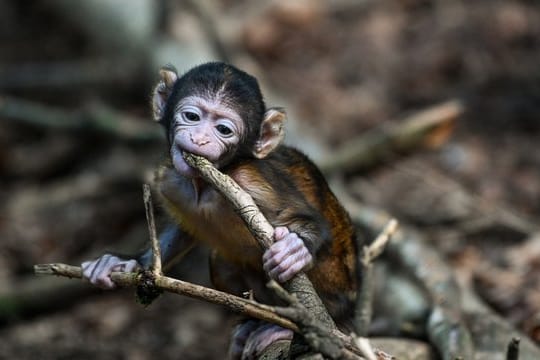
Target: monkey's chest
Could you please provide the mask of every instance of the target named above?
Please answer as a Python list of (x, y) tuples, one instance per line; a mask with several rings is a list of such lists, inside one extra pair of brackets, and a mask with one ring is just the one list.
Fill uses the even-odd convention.
[(178, 222), (180, 226), (196, 240), (207, 245), (218, 252), (222, 256), (231, 262), (239, 264), (247, 264), (257, 267), (261, 267), (262, 250), (241, 219), (227, 201), (213, 189), (209, 188), (204, 189), (201, 193), (196, 195), (187, 191), (178, 191), (181, 189), (165, 184), (161, 184), (160, 191), (165, 207), (171, 216)]

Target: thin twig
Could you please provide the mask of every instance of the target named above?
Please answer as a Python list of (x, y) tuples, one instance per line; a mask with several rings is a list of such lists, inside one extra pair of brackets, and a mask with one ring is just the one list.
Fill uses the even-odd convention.
[[(158, 276), (153, 280), (157, 289), (186, 296), (207, 302), (227, 307), (231, 311), (244, 315), (279, 325), (299, 333), (300, 330), (296, 323), (281, 313), (286, 313), (285, 308), (269, 306), (249, 299), (245, 299), (231, 294), (165, 276)], [(52, 264), (38, 264), (34, 265), (34, 273), (37, 275), (50, 275), (81, 279), (82, 277), (82, 268), (60, 263), (54, 263)], [(112, 272), (110, 276), (113, 281), (120, 287), (134, 287), (139, 286), (139, 273)], [(346, 348), (353, 353), (357, 352), (353, 339), (336, 329), (331, 331), (331, 335), (341, 340)], [(283, 290), (289, 297), (290, 294)]]
[(163, 274), (162, 270), (161, 251), (159, 241), (156, 233), (156, 229), (153, 210), (152, 199), (150, 187), (148, 184), (143, 184), (143, 199), (145, 207), (146, 215), (148, 226), (149, 233), (152, 249), (152, 271), (155, 276), (159, 276)]
[[(273, 307), (259, 303), (206, 287), (179, 280), (164, 276), (156, 276), (154, 280), (156, 288), (161, 290), (179, 294), (212, 303), (226, 306), (233, 311), (239, 313), (273, 323), (292, 330), (298, 332), (298, 327), (291, 321), (283, 317), (278, 315)], [(80, 267), (57, 263), (54, 264), (40, 264), (34, 265), (34, 271), (36, 275), (53, 275), (82, 279), (82, 271)], [(114, 283), (121, 287), (134, 287), (139, 285), (139, 273), (112, 272), (110, 276)]]
[(361, 279), (360, 286), (356, 300), (354, 322), (353, 322), (355, 330), (358, 336), (364, 337), (368, 335), (369, 326), (371, 323), (373, 311), (373, 297), (374, 279), (372, 263), (383, 251), (391, 237), (397, 229), (398, 224), (397, 220), (392, 218), (388, 222), (381, 232), (369, 246), (364, 246), (361, 257), (358, 262), (361, 265), (358, 269), (358, 279)]
[(363, 265), (357, 270), (361, 272), (361, 282), (356, 299), (354, 317), (353, 323), (355, 332), (360, 336), (363, 337), (367, 336), (371, 322), (373, 311), (374, 281), (373, 269), (371, 263), (366, 264), (368, 265)]
[(388, 222), (384, 228), (374, 241), (368, 246), (364, 247), (364, 255), (363, 262), (368, 263), (373, 262), (384, 250), (391, 237), (396, 231), (398, 226), (398, 221), (392, 217)]

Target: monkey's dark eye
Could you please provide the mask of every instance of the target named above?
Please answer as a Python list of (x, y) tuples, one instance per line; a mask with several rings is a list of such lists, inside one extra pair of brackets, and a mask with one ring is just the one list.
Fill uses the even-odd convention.
[(221, 125), (217, 125), (216, 128), (221, 134), (226, 135), (230, 135), (232, 134), (232, 130), (228, 127), (224, 125), (220, 124)]
[(195, 113), (191, 112), (183, 112), (183, 116), (189, 121), (199, 121), (200, 119), (199, 115)]

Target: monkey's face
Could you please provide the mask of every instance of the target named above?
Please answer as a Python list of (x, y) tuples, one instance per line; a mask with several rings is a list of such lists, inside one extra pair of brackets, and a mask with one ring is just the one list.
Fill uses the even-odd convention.
[(243, 137), (245, 130), (244, 122), (236, 111), (232, 109), (219, 99), (209, 99), (199, 96), (189, 96), (179, 101), (175, 109), (173, 121), (171, 128), (171, 147), (170, 152), (174, 166), (180, 175), (191, 177), (197, 176), (197, 172), (186, 163), (181, 152), (186, 151), (206, 158), (219, 168), (226, 164), (234, 155)]
[(175, 69), (168, 65), (160, 70), (160, 80), (154, 89), (152, 100), (153, 118), (165, 127), (170, 145), (170, 153), (174, 167), (179, 174), (190, 178), (197, 176), (197, 172), (187, 165), (183, 157), (184, 151), (205, 157), (220, 169), (238, 159), (253, 158), (262, 159), (272, 152), (282, 141), (284, 134), (283, 128), (285, 117), (283, 109), (276, 108), (266, 109), (257, 81), (254, 77), (230, 65), (215, 62), (201, 65), (190, 70), (179, 78)]

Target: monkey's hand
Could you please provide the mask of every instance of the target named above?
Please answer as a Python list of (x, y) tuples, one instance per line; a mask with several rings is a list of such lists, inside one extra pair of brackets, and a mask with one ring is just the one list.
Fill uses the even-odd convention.
[(110, 275), (113, 271), (131, 272), (138, 268), (139, 266), (138, 262), (133, 259), (126, 260), (110, 254), (106, 254), (93, 261), (89, 261), (81, 263), (83, 278), (87, 279), (90, 283), (103, 289), (112, 289), (116, 288), (116, 284), (111, 280)]
[(270, 277), (282, 283), (287, 281), (312, 264), (313, 258), (311, 254), (300, 237), (295, 233), (290, 232), (287, 227), (276, 227), (274, 232), (275, 242), (265, 252), (263, 256), (263, 268)]
[(233, 333), (230, 350), (229, 351), (229, 358), (234, 360), (241, 359), (257, 359), (266, 347), (279, 340), (291, 340), (293, 336), (293, 332), (291, 330), (283, 328), (277, 325), (255, 320), (249, 320), (236, 327)]

